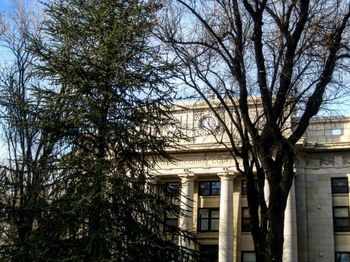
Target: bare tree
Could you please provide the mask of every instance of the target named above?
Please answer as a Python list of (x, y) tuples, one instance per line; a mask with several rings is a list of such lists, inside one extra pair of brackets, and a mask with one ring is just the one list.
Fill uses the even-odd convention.
[(44, 211), (47, 202), (46, 195), (50, 178), (46, 168), (55, 149), (55, 139), (47, 135), (38, 124), (41, 104), (34, 94), (39, 82), (34, 71), (33, 63), (35, 58), (28, 50), (30, 43), (27, 37), (30, 34), (36, 37), (40, 34), (40, 14), (35, 12), (33, 8), (29, 6), (29, 2), (16, 1), (13, 10), (0, 18), (0, 43), (6, 55), (1, 62), (0, 75), (0, 109), (1, 133), (4, 137), (5, 145), (1, 151), (0, 202), (0, 257), (3, 261), (10, 257), (18, 261), (27, 261), (30, 250), (29, 240), (32, 236), (37, 226), (37, 222)]
[[(206, 1), (176, 0), (169, 3), (161, 17), (162, 21), (157, 35), (173, 52), (180, 65), (177, 76), (186, 86), (190, 86), (207, 104), (222, 125), (229, 141), (226, 145), (236, 163), (236, 168), (247, 180), (248, 203), (251, 222), (251, 230), (256, 253), (257, 261), (282, 261), (283, 249), (284, 213), (289, 192), (293, 182), (296, 154), (295, 145), (300, 140), (309, 124), (310, 119), (318, 113), (321, 107), (347, 93), (346, 77), (348, 73), (349, 58), (350, 6), (348, 1), (298, 0), (275, 1), (269, 0), (220, 0)], [(207, 98), (207, 92), (214, 93), (218, 99), (212, 100)], [(264, 195), (264, 187), (269, 187), (268, 202)], [(225, 120), (220, 113), (223, 109), (229, 121)], [(233, 130), (227, 122), (233, 123)], [(299, 118), (291, 118), (297, 114)]]

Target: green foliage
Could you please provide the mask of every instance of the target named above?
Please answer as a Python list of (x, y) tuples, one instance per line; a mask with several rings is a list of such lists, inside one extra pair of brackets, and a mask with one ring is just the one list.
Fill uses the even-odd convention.
[(152, 45), (150, 31), (155, 23), (155, 14), (160, 6), (157, 1), (87, 0), (54, 0), (46, 4), (46, 18), (40, 38), (31, 38), (32, 44), (31, 51), (38, 60), (36, 73), (47, 83), (47, 88), (35, 87), (33, 96), (39, 104), (35, 112), (39, 119), (33, 124), (55, 145), (43, 162), (40, 171), (45, 179), (40, 182), (41, 187), (35, 193), (41, 195), (40, 210), (33, 218), (30, 232), (10, 256), (17, 261), (191, 261), (196, 258), (192, 251), (178, 246), (174, 239), (187, 233), (177, 230), (165, 235), (163, 228), (164, 214), (180, 212), (179, 207), (155, 192), (155, 187), (150, 181), (155, 159), (154, 153), (169, 160), (164, 148), (173, 145), (173, 140), (162, 136), (165, 127), (174, 122), (170, 114), (172, 89), (167, 83), (169, 67), (163, 63), (158, 48)]

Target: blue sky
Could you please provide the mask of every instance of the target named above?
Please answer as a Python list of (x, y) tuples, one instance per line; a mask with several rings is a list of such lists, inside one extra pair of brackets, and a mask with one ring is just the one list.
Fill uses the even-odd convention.
[[(12, 5), (13, 5), (14, 1), (15, 0), (0, 0), (0, 13), (3, 13), (10, 10)], [(0, 46), (0, 62), (5, 56), (6, 58), (6, 53), (3, 47)]]
[[(4, 12), (8, 11), (13, 7), (16, 0), (0, 0), (0, 12)], [(19, 4), (20, 3), (24, 2), (26, 5), (29, 4), (34, 3), (38, 3), (38, 0), (19, 0)]]
[[(350, 98), (347, 97), (345, 102), (343, 99), (340, 104), (333, 105), (332, 108), (341, 111), (340, 113), (350, 116)], [(5, 13), (11, 10), (12, 6), (13, 7), (16, 0), (0, 0), (0, 13)], [(5, 60), (9, 59), (9, 55), (6, 51), (1, 45), (1, 42), (0, 44), (0, 64)], [(33, 3), (36, 4), (40, 1), (36, 0), (19, 0), (19, 2), (23, 2), (27, 4)], [(333, 112), (332, 114), (336, 114), (340, 112), (337, 112), (337, 113)]]
[[(1, 13), (5, 15), (12, 11), (14, 10), (12, 10), (14, 7), (16, 0), (0, 0), (0, 16), (1, 14)], [(9, 59), (9, 54), (7, 50), (2, 46), (0, 41), (0, 64), (4, 61)], [(38, 0), (18, 0), (18, 1), (21, 5), (22, 3), (25, 5), (37, 4), (38, 2)]]
[(0, 0), (0, 12), (2, 12), (8, 10), (9, 10), (12, 5), (14, 1), (15, 0)]

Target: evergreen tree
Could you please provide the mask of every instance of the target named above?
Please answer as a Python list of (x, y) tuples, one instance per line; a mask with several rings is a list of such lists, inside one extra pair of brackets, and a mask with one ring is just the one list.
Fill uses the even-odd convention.
[(149, 179), (155, 158), (151, 153), (166, 158), (165, 148), (174, 142), (162, 136), (163, 129), (173, 122), (170, 115), (172, 89), (167, 85), (168, 69), (161, 61), (161, 55), (150, 39), (150, 31), (155, 23), (155, 15), (160, 6), (158, 1), (123, 0), (54, 0), (46, 4), (46, 20), (43, 27), (43, 37), (39, 40), (33, 38), (33, 52), (39, 59), (38, 72), (50, 85), (45, 89), (37, 89), (37, 96), (42, 102), (40, 127), (51, 135), (60, 139), (61, 153), (58, 158), (58, 163), (51, 172), (52, 183), (48, 195), (49, 204), (46, 211), (38, 220), (36, 234), (32, 238), (30, 259), (37, 261), (178, 261), (195, 259), (190, 251), (177, 246), (174, 236), (185, 233), (175, 229), (171, 237), (163, 232), (164, 214), (179, 212), (179, 208), (160, 195), (155, 194)]

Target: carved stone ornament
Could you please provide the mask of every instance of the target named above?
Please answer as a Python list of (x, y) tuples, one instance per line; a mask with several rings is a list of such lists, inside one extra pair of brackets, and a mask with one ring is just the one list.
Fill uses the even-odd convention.
[(321, 165), (324, 166), (333, 166), (335, 163), (334, 156), (323, 156), (325, 157), (321, 157)]
[[(214, 134), (217, 134), (222, 130), (221, 125), (219, 121), (213, 113), (206, 111), (198, 111), (200, 112), (195, 112), (194, 117), (194, 126), (196, 135), (199, 136)], [(223, 115), (223, 112), (219, 112), (220, 115)]]
[(209, 115), (203, 115), (205, 116), (201, 117), (198, 124), (199, 128), (212, 132), (214, 132), (219, 126), (218, 120), (213, 116)]
[(312, 157), (314, 158), (307, 158), (305, 161), (306, 167), (313, 168), (318, 168), (320, 164), (320, 159), (316, 158)]
[(346, 155), (347, 156), (343, 156), (343, 165), (350, 165), (350, 156)]

